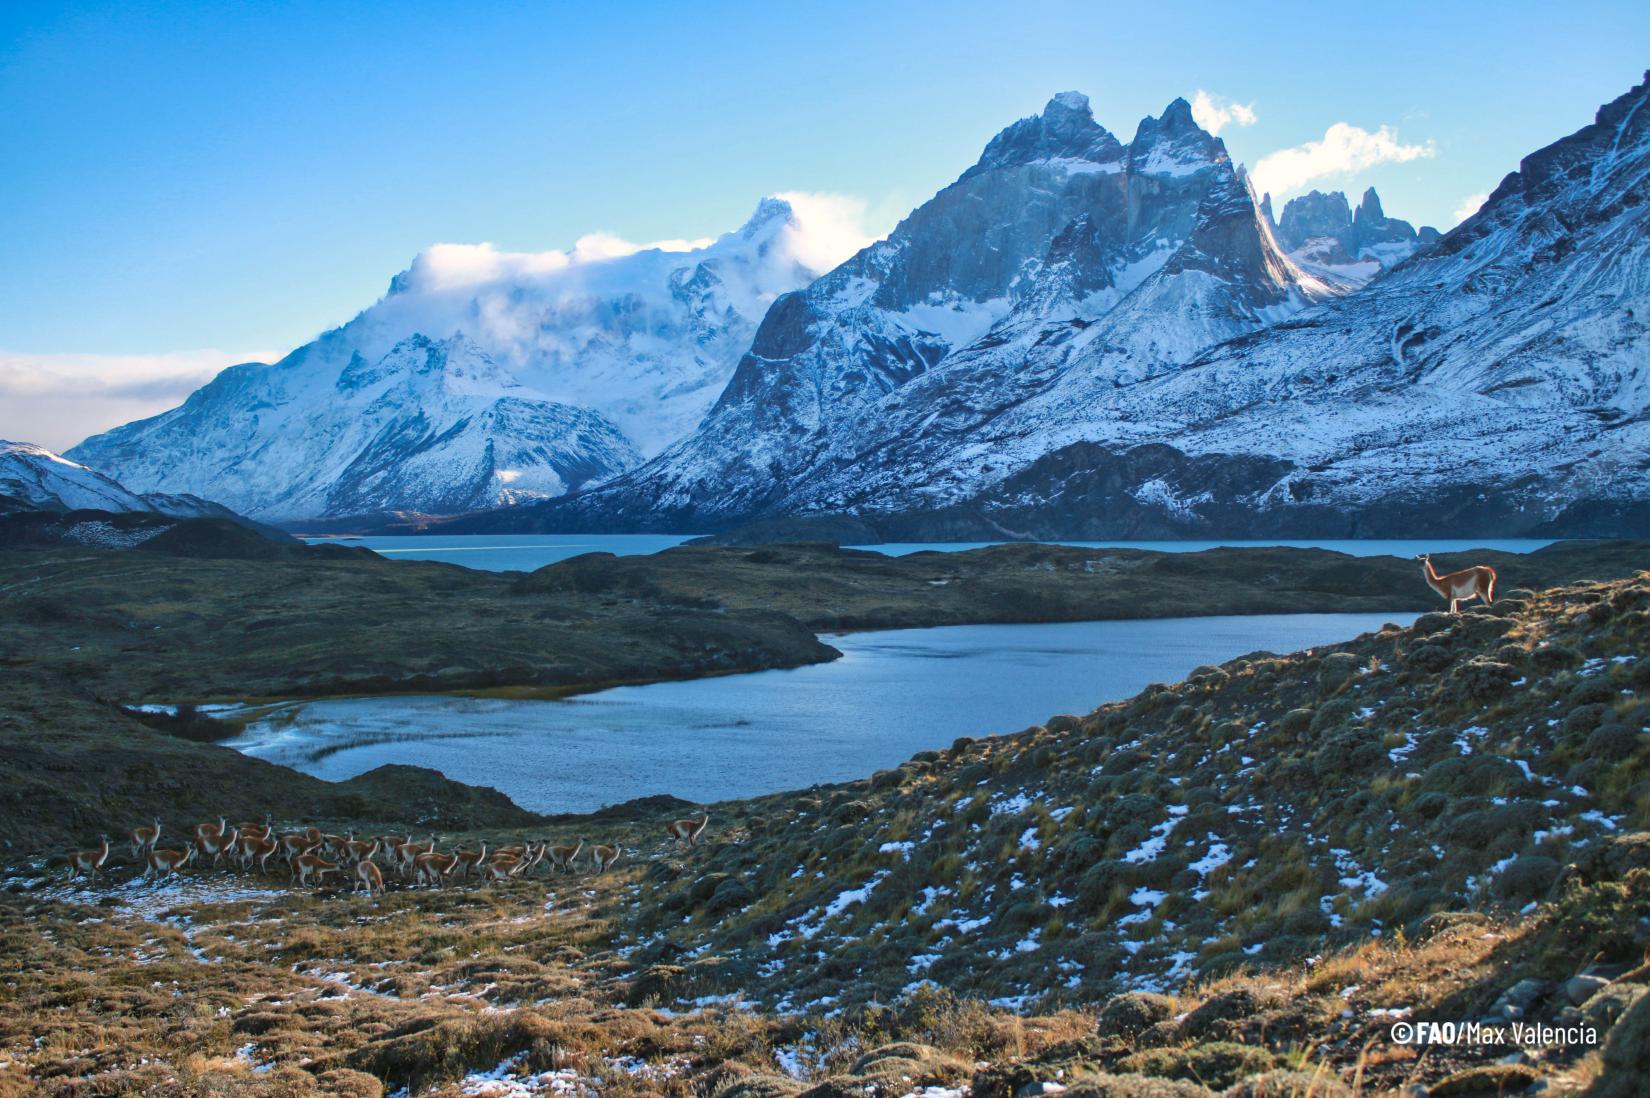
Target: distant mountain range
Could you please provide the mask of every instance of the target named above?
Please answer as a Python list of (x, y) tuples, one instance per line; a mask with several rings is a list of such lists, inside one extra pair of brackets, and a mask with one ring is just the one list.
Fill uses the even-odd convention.
[[(1084, 96), (1066, 92), (994, 137), (976, 163), (882, 239), (818, 278), (783, 257), (794, 210), (768, 201), (748, 226), (705, 249), (572, 264), (580, 294), (551, 289), (559, 273), (449, 286), (415, 263), (379, 305), (274, 366), (233, 367), (176, 410), (87, 441), (69, 454), (140, 489), (201, 490), (259, 517), (292, 518), (399, 510), (445, 513), (514, 504), (449, 522), (445, 530), (724, 530), (752, 523), (791, 537), (850, 522), (873, 536), (930, 538), (1606, 534), (1650, 533), (1650, 340), (1646, 334), (1650, 120), (1643, 83), (1601, 109), (1594, 123), (1525, 159), (1475, 215), (1446, 235), (1386, 216), (1373, 190), (1353, 209), (1341, 193), (1295, 197), (1277, 217), (1182, 99), (1140, 123), (1127, 145), (1097, 123)], [(486, 324), (510, 301), (512, 324)]]
[(1367, 189), (1355, 213), (1343, 193), (1312, 191), (1287, 202), (1280, 220), (1272, 221), (1270, 195), (1264, 196), (1260, 205), (1282, 247), (1297, 266), (1326, 280), (1354, 288), (1441, 238), (1433, 227), (1413, 228), (1407, 221), (1386, 217), (1374, 187)]

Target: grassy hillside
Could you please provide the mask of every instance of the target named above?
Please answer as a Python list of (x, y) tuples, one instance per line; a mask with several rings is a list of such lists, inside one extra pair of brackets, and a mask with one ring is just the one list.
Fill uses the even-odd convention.
[[(1624, 1096), (1650, 1092), (1650, 832), (1650, 573), (1629, 579), (1513, 594), (1487, 613), (1436, 615), (1313, 652), (1245, 657), (1084, 715), (922, 756), (863, 781), (711, 807), (712, 825), (697, 849), (670, 850), (655, 820), (619, 814), (542, 824), (530, 835), (618, 842), (626, 851), (618, 869), (377, 898), (293, 891), (285, 882), (205, 873), (177, 887), (131, 886), (122, 867), (109, 885), (67, 888), (23, 867), (0, 902), (9, 1010), (0, 1022), (0, 1084), (22, 1093), (450, 1093), (571, 1093), (862, 1096), (1146, 1096), (1524, 1093)], [(1565, 1023), (1597, 1030), (1598, 1042), (1565, 1048), (1421, 1047), (1392, 1042), (1390, 1024), (1404, 1020)], [(523, 832), (491, 829), (461, 838), (500, 841)]]
[(1012, 735), (957, 743), (856, 783), (754, 799), (723, 821), (737, 839), (704, 856), (686, 878), (662, 862), (647, 877), (652, 904), (636, 920), (644, 957), (671, 965), (708, 948), (718, 963), (684, 966), (684, 988), (737, 986), (745, 996), (776, 1006), (880, 1000), (928, 980), (1012, 1005), (1053, 1006), (1129, 989), (1154, 991), (1255, 965), (1298, 964), (1325, 947), (1396, 934), (1433, 911), (1461, 905), (1519, 908), (1551, 895), (1565, 868), (1626, 831), (1650, 828), (1650, 585), (1638, 580), (1563, 588), (1501, 600), (1490, 613), (1434, 614), (1350, 642), (1284, 657), (1262, 654), (1196, 670), (1181, 683), (1151, 687), (1133, 699)]

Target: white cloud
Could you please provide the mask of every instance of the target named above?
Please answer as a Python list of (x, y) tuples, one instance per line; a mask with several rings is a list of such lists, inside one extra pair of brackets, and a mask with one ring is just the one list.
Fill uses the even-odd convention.
[(1489, 198), (1488, 193), (1475, 193), (1464, 198), (1453, 213), (1456, 225), (1465, 220), (1477, 212)]
[(592, 262), (627, 256), (645, 250), (657, 250), (667, 252), (687, 252), (704, 248), (714, 242), (714, 238), (702, 238), (694, 240), (669, 239), (640, 244), (631, 242), (609, 233), (597, 232), (581, 237), (575, 244), (570, 256), (572, 263)]
[(791, 253), (796, 259), (815, 272), (822, 273), (833, 268), (886, 233), (887, 229), (874, 229), (868, 226), (867, 203), (861, 198), (834, 193), (789, 191), (774, 195), (790, 204), (798, 226), (789, 233)]
[(1205, 130), (1216, 135), (1228, 125), (1247, 126), (1255, 124), (1259, 119), (1251, 104), (1241, 104), (1199, 89), (1194, 96), (1191, 107), (1194, 120)]
[(1322, 139), (1272, 153), (1260, 160), (1251, 173), (1257, 192), (1270, 192), (1275, 200), (1304, 189), (1307, 183), (1323, 177), (1351, 174), (1380, 163), (1409, 161), (1435, 156), (1433, 144), (1406, 145), (1399, 142), (1396, 131), (1389, 126), (1383, 126), (1373, 133), (1344, 122), (1337, 122), (1327, 129)]
[(0, 349), (0, 439), (32, 442), (59, 452), (98, 432), (170, 409), (226, 366), (249, 361), (272, 361), (276, 356), (264, 351), (235, 352), (210, 349), (164, 354), (128, 355), (23, 353)]
[[(649, 250), (677, 253), (699, 250), (714, 244), (715, 238), (682, 239), (675, 238), (636, 243), (609, 232), (594, 232), (579, 238), (571, 249), (540, 252), (504, 252), (491, 243), (468, 244), (442, 243), (425, 248), (416, 257), (400, 281), (401, 290), (417, 293), (429, 293), (531, 278), (582, 265), (599, 263)], [(821, 274), (877, 238), (866, 228), (867, 210), (864, 200), (841, 194), (792, 191), (775, 195), (791, 204), (797, 225), (786, 233), (788, 255)]]

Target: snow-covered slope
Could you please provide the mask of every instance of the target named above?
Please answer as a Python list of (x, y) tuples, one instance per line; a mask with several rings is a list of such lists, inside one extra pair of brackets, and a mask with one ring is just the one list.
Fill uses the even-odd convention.
[(37, 445), (0, 439), (0, 512), (23, 510), (65, 511), (78, 510), (155, 513), (179, 517), (231, 517), (225, 509), (192, 495), (136, 494), (111, 478)]
[(1127, 146), (1096, 123), (1085, 96), (1065, 92), (994, 138), (974, 166), (876, 243), (801, 292), (781, 298), (768, 313), (728, 387), (696, 433), (633, 475), (582, 498), (571, 509), (587, 516), (666, 516), (692, 527), (765, 512), (847, 508), (865, 503), (859, 478), (893, 460), (907, 489), (919, 490), (929, 473), (898, 456), (907, 441), (926, 430), (967, 431), (1074, 369), (1104, 387), (1134, 383), (1173, 369), (1209, 345), (1281, 320), (1334, 291), (1286, 260), (1259, 214), (1246, 180), (1218, 140), (1197, 126), (1184, 99), (1142, 123)]
[(438, 245), (420, 254), (377, 304), (273, 365), (232, 366), (173, 411), (86, 440), (69, 454), (139, 489), (208, 495), (252, 516), (277, 520), (382, 510), (452, 512), (552, 496), (624, 471), (693, 428), (725, 384), (765, 311), (778, 295), (807, 284), (817, 273), (820, 225), (835, 212), (815, 198), (765, 199), (745, 226), (712, 242), (632, 249), (608, 238), (590, 236), (569, 252), (501, 253), (490, 246)]
[[(1089, 132), (1054, 105), (1030, 126), (1036, 139), (997, 140), (1022, 154), (985, 162), (910, 218), (892, 237), (771, 310), (727, 392), (697, 433), (643, 468), (586, 495), (485, 520), (494, 528), (567, 528), (599, 522), (709, 529), (761, 518), (855, 514), (892, 536), (1359, 535), (1650, 534), (1650, 83), (1601, 108), (1594, 124), (1527, 157), (1471, 219), (1353, 293), (1300, 310), (1321, 288), (1285, 259), (1247, 189), (1208, 139), (1181, 127), (1175, 106), (1135, 144), (1175, 134), (1171, 151), (1121, 147)], [(952, 319), (950, 326), (910, 319), (921, 308)]]
[(111, 511), (150, 511), (154, 509), (139, 496), (112, 479), (39, 446), (27, 443), (0, 440), (0, 496), (12, 502), (0, 501), (0, 507), (51, 510), (93, 509)]

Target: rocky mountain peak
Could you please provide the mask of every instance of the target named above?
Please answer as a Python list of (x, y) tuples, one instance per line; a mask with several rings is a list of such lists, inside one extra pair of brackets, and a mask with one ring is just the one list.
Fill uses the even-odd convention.
[(1160, 124), (1164, 133), (1188, 133), (1195, 131), (1202, 132), (1201, 127), (1195, 122), (1189, 101), (1182, 97), (1177, 97), (1169, 103), (1160, 119)]
[(752, 215), (737, 232), (742, 239), (753, 240), (770, 233), (792, 222), (795, 217), (794, 209), (789, 202), (781, 198), (769, 196), (761, 199)]
[(1313, 191), (1290, 199), (1285, 205), (1277, 224), (1278, 239), (1288, 249), (1292, 251), (1314, 237), (1336, 237), (1352, 225), (1352, 215), (1345, 193)]
[(1312, 191), (1289, 200), (1276, 227), (1277, 239), (1298, 265), (1322, 277), (1357, 285), (1438, 239), (1439, 233), (1427, 226), (1418, 231), (1407, 221), (1386, 216), (1376, 188), (1368, 187), (1356, 208), (1351, 207), (1344, 193)]
[(1386, 220), (1380, 199), (1375, 189), (1372, 185), (1364, 192), (1359, 206), (1353, 218), (1354, 224), (1362, 222), (1379, 223)]
[(1096, 123), (1087, 96), (1077, 92), (1060, 92), (1051, 99), (1040, 114), (1019, 120), (1001, 131), (986, 147), (979, 161), (963, 175), (963, 179), (984, 171), (1050, 160), (1108, 162), (1118, 158), (1122, 148), (1116, 137)]
[(1130, 170), (1137, 173), (1177, 176), (1191, 174), (1218, 163), (1230, 163), (1224, 143), (1197, 125), (1186, 99), (1176, 98), (1165, 109), (1161, 116), (1148, 116), (1139, 123), (1135, 136), (1129, 147)]

